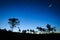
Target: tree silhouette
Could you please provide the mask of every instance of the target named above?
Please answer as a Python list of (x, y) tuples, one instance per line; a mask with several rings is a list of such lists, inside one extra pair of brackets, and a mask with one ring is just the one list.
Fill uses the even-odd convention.
[(50, 24), (47, 24), (46, 26), (48, 29), (49, 34), (51, 30), (53, 34), (54, 30), (55, 31), (57, 30), (55, 28), (57, 27), (53, 27), (53, 29)]
[(57, 27), (52, 27), (54, 28), (51, 28), (52, 33), (53, 33), (57, 30), (55, 28)]
[(27, 29), (27, 30), (29, 34), (29, 29)]
[(56, 27), (52, 28), (55, 30), (53, 31), (56, 31)]
[(22, 33), (26, 33), (26, 30), (22, 30)]
[(31, 31), (34, 35), (35, 33), (35, 31), (31, 29), (30, 28), (30, 33)]
[(47, 24), (46, 26), (48, 29), (49, 34), (51, 30), (51, 25), (49, 24)]
[(10, 24), (10, 28), (11, 28), (13, 32), (13, 28), (17, 26), (16, 25), (20, 24), (19, 23), (19, 20), (15, 18), (9, 18), (9, 22), (8, 23)]
[(43, 30), (41, 31), (46, 32), (46, 29), (44, 28), (41, 29)]
[(42, 32), (46, 32), (46, 29), (41, 27), (37, 27), (38, 30)]
[(42, 27), (39, 27), (35, 28), (42, 32), (43, 28), (42, 30)]
[(18, 26), (19, 32), (21, 32), (20, 28)]

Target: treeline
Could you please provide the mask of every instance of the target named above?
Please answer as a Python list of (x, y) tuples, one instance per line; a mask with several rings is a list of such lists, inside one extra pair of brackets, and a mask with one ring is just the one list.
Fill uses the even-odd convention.
[[(18, 26), (19, 33), (30, 33), (35, 34), (48, 33), (55, 33), (56, 31), (56, 27), (52, 27), (50, 26), (52, 25), (48, 24), (47, 23), (46, 28), (39, 27), (39, 26), (35, 28), (39, 31), (36, 31), (33, 29), (22, 30), (21, 32), (21, 30)], [(19, 19), (15, 18), (9, 18), (8, 20), (10, 21), (8, 22), (10, 26), (11, 30), (8, 31), (13, 32), (14, 27), (17, 27), (16, 25), (19, 25), (20, 22)], [(5, 29), (4, 29), (5, 31), (7, 30)]]

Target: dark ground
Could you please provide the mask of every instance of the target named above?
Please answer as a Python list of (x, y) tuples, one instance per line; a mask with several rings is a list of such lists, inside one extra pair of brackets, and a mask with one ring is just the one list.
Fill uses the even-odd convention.
[(15, 33), (11, 32), (7, 31), (9, 32), (1, 30), (0, 31), (0, 40), (4, 40), (2, 39), (7, 40), (59, 40), (60, 38), (60, 34), (56, 33), (57, 34), (32, 34), (20, 33)]

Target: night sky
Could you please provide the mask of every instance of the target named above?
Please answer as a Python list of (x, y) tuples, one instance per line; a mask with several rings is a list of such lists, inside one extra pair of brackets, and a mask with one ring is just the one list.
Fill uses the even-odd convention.
[(18, 31), (18, 28), (17, 27), (20, 27), (21, 30), (26, 29), (32, 29), (36, 30), (36, 27), (39, 26), (45, 28), (46, 28), (46, 24), (50, 24), (52, 27), (56, 27), (58, 33), (59, 32), (60, 32), (59, 28), (60, 30), (60, 0), (0, 0), (0, 27), (1, 29), (6, 28), (8, 31), (10, 28), (8, 23), (8, 19), (11, 18), (18, 18), (20, 21), (20, 26), (19, 24), (15, 29), (14, 27), (14, 31)]

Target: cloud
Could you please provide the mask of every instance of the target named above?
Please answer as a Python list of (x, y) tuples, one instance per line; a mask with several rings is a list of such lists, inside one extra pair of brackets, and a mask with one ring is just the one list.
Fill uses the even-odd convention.
[(49, 4), (48, 7), (52, 7), (52, 4)]

